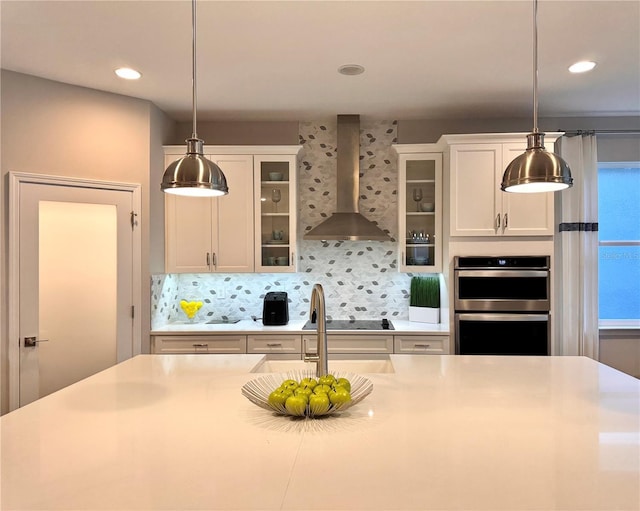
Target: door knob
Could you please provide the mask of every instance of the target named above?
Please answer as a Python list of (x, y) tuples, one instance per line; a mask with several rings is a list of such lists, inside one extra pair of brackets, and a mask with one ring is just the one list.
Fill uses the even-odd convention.
[(36, 337), (25, 337), (24, 340), (24, 346), (27, 347), (36, 347), (38, 343), (45, 342), (50, 342), (47, 339), (39, 340), (38, 341)]

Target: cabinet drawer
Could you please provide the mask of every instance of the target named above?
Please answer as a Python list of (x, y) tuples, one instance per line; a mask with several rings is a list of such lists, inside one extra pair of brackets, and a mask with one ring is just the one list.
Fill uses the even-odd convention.
[(153, 353), (160, 354), (178, 354), (182, 353), (186, 354), (199, 353), (240, 354), (246, 353), (246, 348), (247, 340), (246, 336), (230, 335), (221, 335), (219, 336), (176, 336), (154, 337), (153, 344)]
[(399, 354), (449, 354), (449, 336), (405, 335), (396, 335), (394, 338), (394, 353)]
[(251, 353), (268, 354), (272, 353), (279, 354), (300, 354), (301, 350), (302, 340), (300, 335), (259, 335), (255, 336), (251, 335), (247, 337), (247, 353)]
[[(393, 353), (393, 336), (377, 335), (352, 335), (328, 334), (327, 339), (329, 353), (360, 354)], [(305, 335), (303, 338), (303, 346), (306, 353), (317, 353), (317, 336), (313, 335)]]

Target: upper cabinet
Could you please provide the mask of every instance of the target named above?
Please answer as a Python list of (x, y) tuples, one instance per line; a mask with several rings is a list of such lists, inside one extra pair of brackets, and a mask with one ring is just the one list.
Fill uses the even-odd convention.
[(399, 155), (398, 210), (398, 254), (400, 271), (411, 272), (442, 272), (442, 153), (436, 152), (433, 144), (400, 144), (393, 147)]
[[(253, 159), (251, 155), (217, 155), (207, 154), (206, 157), (217, 164), (224, 171), (230, 194), (214, 198), (189, 197), (165, 194), (165, 265), (167, 273), (246, 272), (254, 272), (253, 221)], [(184, 152), (179, 155), (166, 155), (166, 165), (183, 156)]]
[[(554, 192), (528, 194), (503, 192), (500, 188), (503, 173), (509, 163), (526, 149), (526, 134), (482, 134), (478, 135), (444, 135), (440, 141), (445, 143), (445, 166), (449, 169), (450, 189), (450, 236), (551, 236), (554, 232)], [(545, 143), (549, 150), (553, 151), (553, 144), (560, 134), (546, 134)]]
[(296, 155), (254, 155), (255, 199), (255, 259), (257, 272), (296, 272), (296, 224), (297, 198), (296, 171)]
[[(295, 191), (296, 155), (301, 146), (210, 146), (205, 149), (206, 157), (217, 164), (225, 174), (230, 194), (211, 198), (185, 197), (165, 193), (165, 272), (170, 273), (237, 273), (261, 271), (295, 271), (295, 224), (296, 196)], [(165, 151), (165, 168), (173, 161), (184, 156), (186, 148), (182, 146), (166, 146)], [(274, 268), (264, 269), (272, 260)], [(273, 252), (264, 251), (273, 244)], [(269, 196), (264, 195), (268, 186)], [(279, 198), (273, 190), (279, 190)]]

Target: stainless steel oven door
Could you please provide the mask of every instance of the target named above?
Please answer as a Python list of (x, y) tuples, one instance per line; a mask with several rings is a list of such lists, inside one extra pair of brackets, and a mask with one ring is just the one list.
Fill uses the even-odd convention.
[(511, 311), (534, 312), (550, 310), (550, 279), (548, 270), (455, 270), (454, 310), (459, 311)]
[(473, 313), (455, 313), (455, 344), (456, 354), (465, 355), (532, 355), (539, 356), (550, 355), (550, 314), (539, 314)]

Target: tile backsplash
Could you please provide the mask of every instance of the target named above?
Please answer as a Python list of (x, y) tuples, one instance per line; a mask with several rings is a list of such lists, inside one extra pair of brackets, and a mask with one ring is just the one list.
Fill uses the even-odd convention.
[[(154, 275), (151, 282), (152, 308), (152, 329), (173, 321), (186, 319), (179, 307), (180, 299), (201, 299), (204, 304), (198, 315), (200, 320), (227, 318), (240, 319), (261, 318), (263, 299), (268, 291), (284, 291), (288, 293), (290, 320), (307, 318), (311, 289), (316, 282), (324, 286), (328, 317), (368, 319), (384, 317), (408, 320), (409, 285), (411, 274), (397, 272), (397, 246), (396, 242), (334, 241), (302, 240), (303, 234), (332, 214), (335, 209), (336, 169), (336, 123), (300, 122), (300, 141), (302, 148), (299, 154), (298, 181), (298, 272), (289, 274), (188, 274)], [(397, 157), (391, 146), (396, 142), (396, 121), (361, 123), (360, 152), (360, 212), (368, 219), (376, 223), (394, 239), (397, 235)]]

